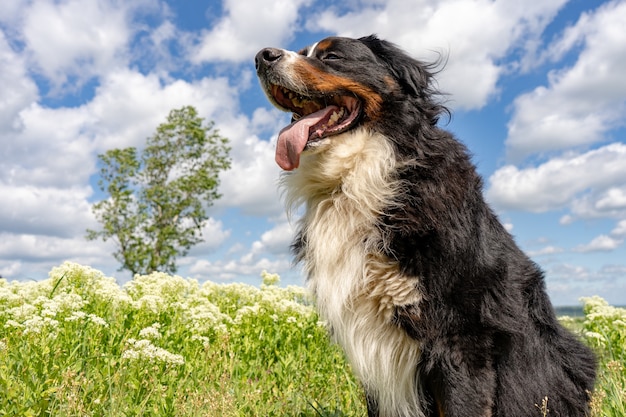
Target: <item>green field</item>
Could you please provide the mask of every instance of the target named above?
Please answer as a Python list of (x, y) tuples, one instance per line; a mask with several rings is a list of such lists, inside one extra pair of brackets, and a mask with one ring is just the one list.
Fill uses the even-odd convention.
[[(93, 269), (70, 263), (51, 270), (49, 278), (34, 282), (9, 282), (0, 279), (0, 416), (365, 416), (363, 394), (338, 348), (329, 343), (324, 323), (320, 322), (304, 289), (297, 287), (282, 288), (276, 285), (278, 276), (263, 272), (260, 287), (238, 284), (199, 283), (193, 280), (158, 273), (138, 277), (121, 287), (114, 280)], [(626, 310), (609, 306), (601, 299), (593, 297), (585, 300), (584, 318), (564, 318), (564, 322), (577, 330), (601, 357), (601, 372), (593, 403), (594, 417), (626, 417)], [(543, 415), (538, 406), (536, 416)]]

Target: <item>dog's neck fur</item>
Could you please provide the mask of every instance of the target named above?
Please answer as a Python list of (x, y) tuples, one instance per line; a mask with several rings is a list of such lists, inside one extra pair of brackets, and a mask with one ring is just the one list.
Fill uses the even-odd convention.
[(304, 204), (305, 212), (299, 224), (300, 237), (298, 258), (303, 261), (309, 288), (316, 297), (320, 316), (326, 320), (335, 339), (344, 349), (355, 371), (365, 386), (368, 393), (376, 395), (380, 415), (401, 417), (408, 416), (422, 416), (415, 369), (407, 364), (418, 364), (420, 352), (419, 344), (392, 322), (395, 307), (419, 303), (420, 297), (415, 278), (403, 277), (394, 261), (384, 256), (379, 229), (379, 218), (385, 208), (393, 204), (394, 196), (399, 190), (399, 183), (395, 180), (396, 160), (390, 141), (382, 135), (358, 128), (352, 131), (331, 138), (317, 150), (313, 149), (302, 155), (299, 169), (282, 177), (282, 184), (286, 191), (286, 203), (290, 211)]

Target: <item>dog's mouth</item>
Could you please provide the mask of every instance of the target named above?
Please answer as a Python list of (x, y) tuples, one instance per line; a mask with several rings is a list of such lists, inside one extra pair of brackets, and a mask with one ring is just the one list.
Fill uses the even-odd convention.
[(299, 166), (300, 155), (307, 147), (312, 146), (321, 139), (347, 131), (356, 124), (361, 113), (362, 103), (356, 96), (336, 94), (326, 94), (315, 97), (308, 97), (278, 85), (271, 85), (269, 91), (276, 105), (284, 110), (292, 112), (292, 123), (281, 130), (277, 143), (276, 154), (276, 161), (283, 170), (293, 170)]

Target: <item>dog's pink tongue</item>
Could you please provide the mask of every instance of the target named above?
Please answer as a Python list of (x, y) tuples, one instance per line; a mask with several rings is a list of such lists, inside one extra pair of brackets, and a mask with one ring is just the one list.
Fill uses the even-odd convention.
[(278, 165), (284, 170), (291, 171), (299, 166), (300, 155), (304, 149), (311, 134), (310, 132), (311, 128), (320, 122), (336, 109), (336, 106), (329, 106), (302, 118), (282, 129), (279, 135), (276, 147), (276, 152), (275, 159)]

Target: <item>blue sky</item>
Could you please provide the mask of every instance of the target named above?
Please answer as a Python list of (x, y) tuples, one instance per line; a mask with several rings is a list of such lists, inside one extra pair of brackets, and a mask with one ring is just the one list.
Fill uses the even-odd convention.
[(0, 195), (0, 274), (7, 279), (44, 279), (51, 268), (67, 260), (93, 266), (123, 282), (129, 279), (128, 272), (118, 272), (111, 243), (84, 241), (85, 228), (97, 228), (90, 206), (102, 196), (97, 193), (97, 155), (115, 147), (140, 146), (172, 109), (192, 104), (231, 141), (233, 168), (221, 176), (223, 197), (210, 210), (211, 218), (204, 230), (205, 241), (179, 262), (179, 274), (201, 280), (258, 282), (262, 269), (281, 274), (283, 284), (304, 284), (299, 270), (292, 267), (288, 247), (294, 230), (285, 215), (276, 184), (280, 171), (273, 158), (276, 135), (289, 118), (268, 105), (254, 74), (253, 57), (260, 48), (272, 46), (296, 50), (328, 35), (361, 36), (374, 33), (397, 44), (413, 56), (428, 61), (444, 55), (448, 62), (437, 78), (454, 116), (445, 126), (469, 147), (485, 183), (485, 195), (521, 247), (546, 271), (548, 291), (557, 305), (576, 304), (579, 297), (597, 294), (616, 304), (626, 304), (626, 47), (626, 1), (547, 0), (539, 2), (491, 0), (351, 0), (340, 3), (306, 0), (228, 0), (224, 1), (98, 0), (12, 0), (0, 2)]

